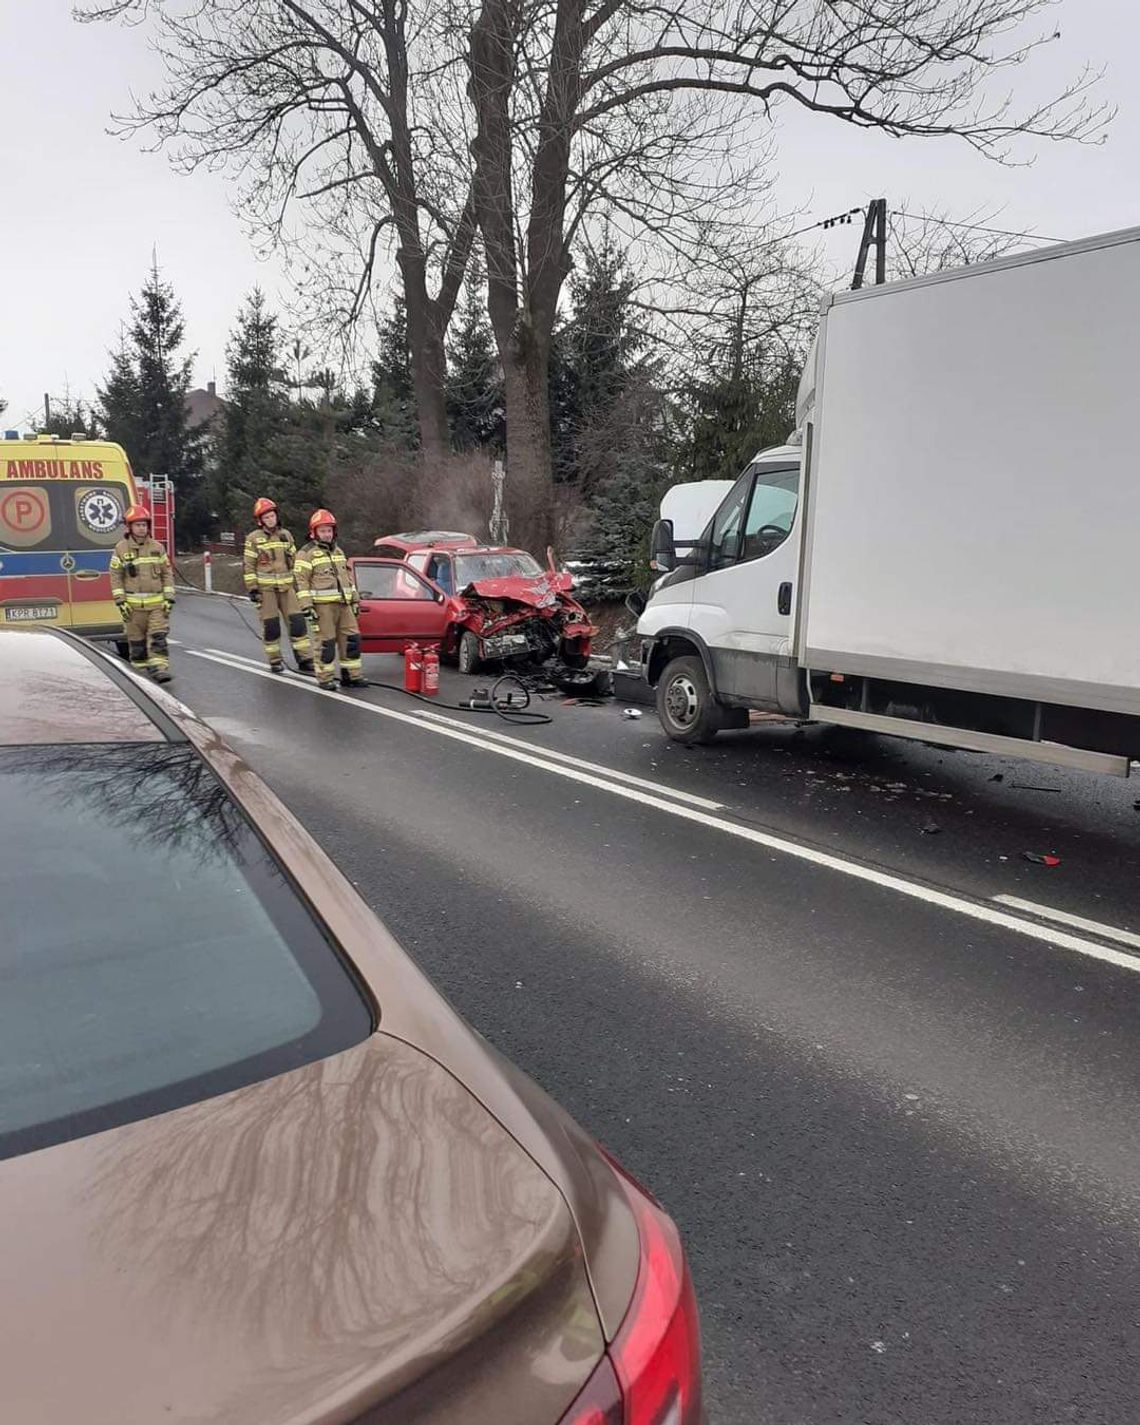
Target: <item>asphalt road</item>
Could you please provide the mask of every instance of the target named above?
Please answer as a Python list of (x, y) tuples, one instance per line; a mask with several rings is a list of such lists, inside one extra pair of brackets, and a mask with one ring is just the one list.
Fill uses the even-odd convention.
[[(345, 869), (389, 926), (472, 1023), (554, 1094), (664, 1200), (682, 1226), (698, 1286), (712, 1424), (966, 1425), (970, 1422), (1134, 1422), (1140, 1297), (1140, 1012), (1140, 785), (878, 739), (761, 726), (691, 751), (666, 742), (652, 713), (625, 721), (619, 708), (548, 705), (552, 726), (518, 730), (478, 715), (443, 712), (439, 723), (398, 693), (318, 694), (303, 684), (263, 676), (246, 606), (187, 596), (175, 614), (175, 692), (238, 747)], [(365, 659), (369, 677), (398, 680), (399, 659)], [(1107, 928), (1049, 924), (1054, 910)], [(1060, 856), (1054, 869), (1025, 861), (1026, 850)], [(471, 687), (452, 674), (444, 697)]]

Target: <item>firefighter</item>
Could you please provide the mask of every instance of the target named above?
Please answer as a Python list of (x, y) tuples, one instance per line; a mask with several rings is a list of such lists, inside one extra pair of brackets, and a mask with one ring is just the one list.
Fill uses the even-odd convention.
[(309, 520), (309, 540), (298, 553), (294, 566), (299, 600), (317, 639), (316, 658), (318, 686), (326, 690), (336, 688), (336, 659), (339, 651), (341, 683), (346, 686), (361, 686), (363, 682), (358, 622), (359, 598), (344, 552), (336, 541), (336, 519), (327, 509), (317, 509)]
[(244, 582), (250, 598), (259, 611), (265, 653), (272, 671), (279, 673), (286, 667), (281, 655), (282, 616), (287, 620), (288, 632), (298, 670), (311, 675), (314, 671), (311, 643), (305, 617), (300, 607), (294, 583), (295, 542), (290, 532), (281, 527), (278, 506), (271, 500), (262, 496), (254, 504), (253, 511), (256, 527), (246, 538), (244, 552)]
[(168, 641), (169, 615), (175, 601), (172, 569), (164, 546), (151, 537), (151, 514), (144, 506), (132, 504), (125, 513), (126, 536), (115, 545), (110, 562), (110, 577), (114, 601), (122, 619), (132, 667), (138, 672), (148, 672), (157, 683), (170, 682)]

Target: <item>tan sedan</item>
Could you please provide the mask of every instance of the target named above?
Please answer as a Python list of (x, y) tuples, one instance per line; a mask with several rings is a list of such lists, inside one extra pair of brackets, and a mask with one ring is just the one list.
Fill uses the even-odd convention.
[(226, 744), (178, 703), (72, 636), (52, 631), (0, 630), (0, 1388), (0, 1420), (17, 1425), (440, 1425), (692, 1425), (702, 1419), (697, 1307), (678, 1234), (670, 1219), (555, 1103), (471, 1030), (436, 992), (297, 821)]

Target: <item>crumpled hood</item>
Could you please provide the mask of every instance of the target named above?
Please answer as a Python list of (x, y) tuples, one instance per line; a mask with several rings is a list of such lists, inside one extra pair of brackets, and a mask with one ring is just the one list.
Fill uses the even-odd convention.
[(479, 597), (490, 600), (510, 600), (539, 609), (552, 608), (560, 603), (566, 603), (576, 610), (578, 606), (574, 600), (568, 597), (573, 586), (572, 576), (567, 571), (555, 574), (548, 573), (532, 576), (515, 575), (475, 581), (464, 588), (461, 593), (472, 591)]
[(465, 1425), (526, 1425), (560, 1418), (602, 1353), (600, 1331), (569, 1211), (548, 1177), (457, 1080), (419, 1050), (381, 1033), (340, 1055), (216, 1099), (0, 1163), (0, 1419), (23, 1425), (152, 1425), (345, 1425), (370, 1408), (368, 1424), (433, 1425), (454, 1419), (457, 1397)]

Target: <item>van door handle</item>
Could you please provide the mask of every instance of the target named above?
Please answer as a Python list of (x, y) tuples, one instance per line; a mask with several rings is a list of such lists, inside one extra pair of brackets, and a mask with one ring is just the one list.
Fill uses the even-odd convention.
[(793, 586), (791, 582), (787, 581), (780, 584), (778, 592), (778, 612), (782, 615), (789, 615), (791, 611)]
[(101, 577), (101, 571), (93, 570), (78, 570), (73, 573), (71, 577), (80, 580), (93, 580)]

